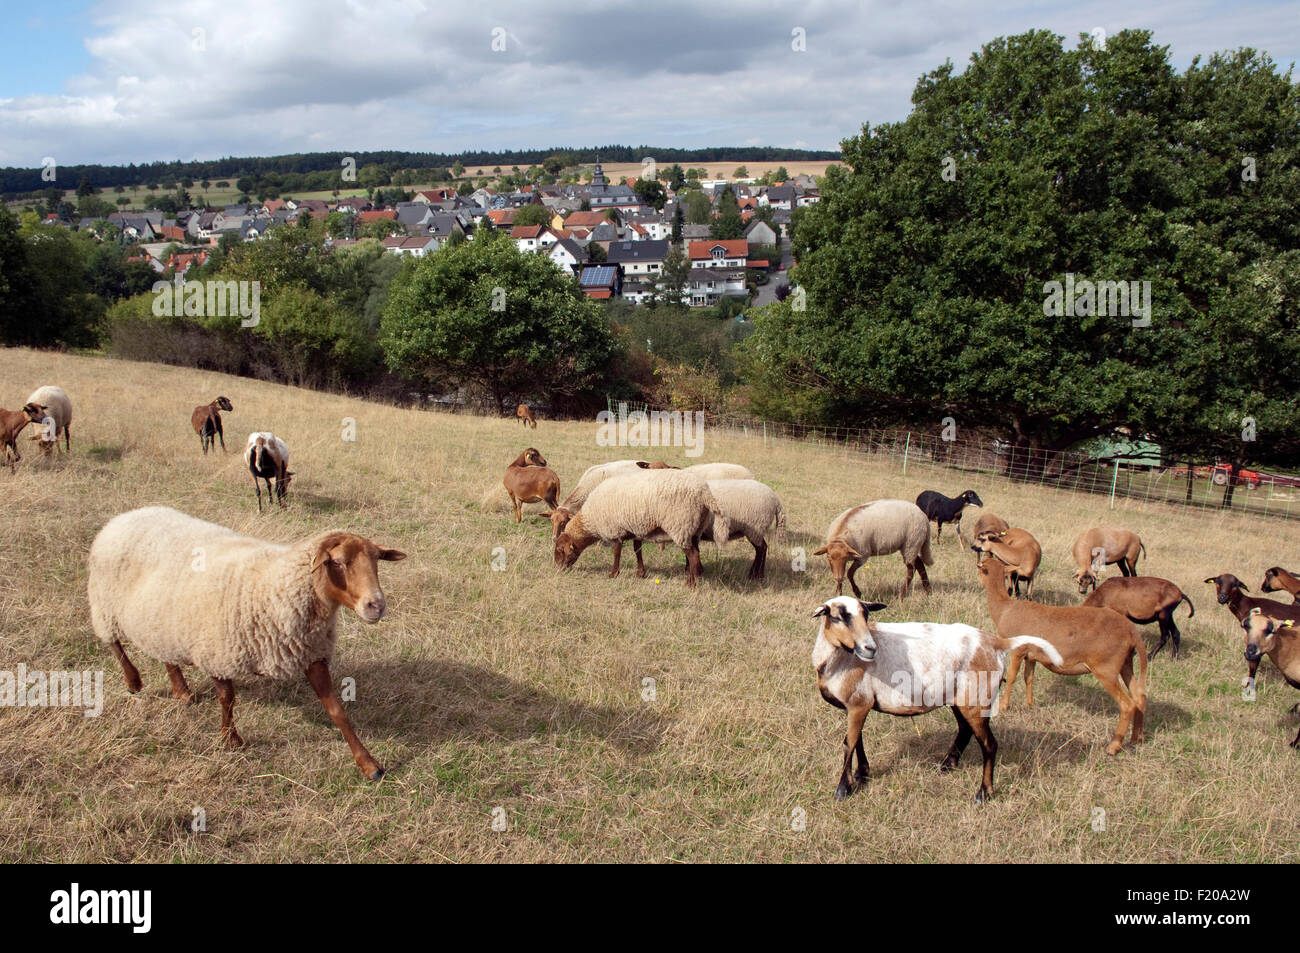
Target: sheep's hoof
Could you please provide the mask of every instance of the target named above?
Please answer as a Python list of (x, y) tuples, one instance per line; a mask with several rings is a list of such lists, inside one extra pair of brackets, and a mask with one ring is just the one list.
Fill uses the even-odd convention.
[(983, 804), (992, 798), (992, 792), (982, 785), (973, 798), (973, 802), (976, 804)]
[(196, 693), (190, 692), (182, 694), (173, 692), (173, 698), (179, 701), (184, 705), (188, 707), (198, 703), (199, 697)]
[(835, 793), (835, 800), (844, 800), (852, 793), (852, 789), (845, 782), (841, 782), (837, 787)]
[(385, 775), (385, 769), (376, 765), (374, 769), (366, 775), (370, 781), (378, 781)]
[(236, 749), (244, 746), (244, 741), (237, 731), (232, 729), (225, 735), (225, 744), (227, 748)]
[(942, 772), (949, 772), (958, 767), (959, 759), (951, 756), (946, 757), (940, 764), (938, 769)]
[(1112, 740), (1112, 742), (1107, 746), (1106, 751), (1107, 755), (1117, 755), (1122, 748), (1122, 742), (1117, 740)]
[(128, 679), (126, 683), (126, 689), (129, 694), (136, 694), (142, 690), (142, 681), (137, 677), (134, 679)]

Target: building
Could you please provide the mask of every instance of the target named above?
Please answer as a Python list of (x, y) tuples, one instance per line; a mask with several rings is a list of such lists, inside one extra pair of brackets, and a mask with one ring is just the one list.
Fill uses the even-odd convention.
[(744, 238), (725, 240), (709, 239), (689, 242), (688, 255), (693, 268), (746, 268), (748, 256), (748, 241)]

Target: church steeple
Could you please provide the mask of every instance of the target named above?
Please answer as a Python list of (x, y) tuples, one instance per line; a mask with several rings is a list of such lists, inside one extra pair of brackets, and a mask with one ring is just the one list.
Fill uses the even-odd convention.
[(597, 153), (593, 174), (592, 183), (593, 186), (608, 186), (608, 181), (603, 172), (599, 157)]

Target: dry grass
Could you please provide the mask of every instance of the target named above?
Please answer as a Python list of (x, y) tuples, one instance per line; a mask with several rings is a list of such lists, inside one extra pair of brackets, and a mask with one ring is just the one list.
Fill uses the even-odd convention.
[[(876, 778), (844, 803), (833, 801), (844, 716), (819, 699), (808, 659), (815, 631), (809, 613), (830, 591), (823, 559), (793, 574), (786, 553), (815, 541), (844, 506), (882, 495), (912, 498), (922, 487), (961, 490), (959, 478), (840, 457), (827, 450), (739, 438), (710, 438), (704, 458), (742, 461), (780, 492), (790, 514), (790, 538), (771, 553), (767, 586), (747, 583), (750, 548), (740, 541), (721, 560), (709, 547), (701, 589), (685, 591), (680, 553), (647, 548), (653, 579), (607, 578), (608, 550), (590, 550), (566, 576), (553, 569), (548, 524), (538, 515), (516, 527), (489, 491), (524, 445), (538, 445), (569, 486), (586, 465), (625, 453), (596, 446), (594, 424), (543, 422), (526, 434), (516, 422), (414, 412), (204, 372), (11, 349), (0, 353), (7, 407), (40, 383), (59, 382), (75, 400), (72, 459), (4, 474), (7, 527), (0, 541), (0, 669), (104, 669), (106, 703), (99, 719), (66, 709), (0, 709), (0, 859), (75, 861), (859, 861), (1176, 862), (1297, 859), (1293, 692), (1267, 664), (1255, 704), (1241, 700), (1241, 637), (1199, 579), (1229, 570), (1254, 583), (1269, 564), (1300, 564), (1295, 537), (1274, 523), (1148, 507), (1109, 512), (1103, 498), (982, 481), (975, 486), (992, 509), (1039, 534), (1047, 557), (1036, 589), (1044, 599), (1070, 601), (1068, 547), (1079, 528), (1110, 520), (1141, 532), (1152, 572), (1176, 579), (1199, 605), (1177, 664), (1163, 654), (1153, 664), (1147, 743), (1110, 759), (1103, 752), (1117, 709), (1094, 681), (1039, 674), (1037, 707), (1017, 707), (994, 723), (1001, 746), (996, 799), (980, 809), (970, 804), (980, 761), (974, 746), (956, 773), (935, 770), (955, 731), (946, 710), (909, 720), (870, 716), (864, 737)], [(217, 746), (218, 707), (206, 677), (191, 677), (202, 704), (185, 709), (167, 697), (163, 666), (136, 653), (146, 690), (128, 697), (115, 663), (88, 626), (84, 557), (95, 532), (113, 513), (158, 502), (267, 538), (291, 540), (331, 526), (351, 528), (411, 554), (407, 561), (381, 567), (392, 613), (375, 627), (343, 615), (334, 676), (356, 678), (355, 724), (389, 774), (379, 785), (364, 780), (306, 683), (242, 685), (235, 716), (248, 745), (235, 753)], [(935, 595), (897, 602), (898, 556), (870, 562), (868, 596), (892, 603), (883, 618), (990, 623), (972, 565), (946, 533), (934, 567)], [(259, 516), (237, 452), (251, 429), (275, 429), (294, 449), (293, 507)], [(227, 455), (203, 457), (188, 423), (191, 406), (221, 393), (232, 398)], [(356, 443), (340, 440), (342, 417), (357, 419)], [(189, 830), (194, 808), (206, 811), (207, 833)], [(1106, 810), (1107, 831), (1090, 829), (1095, 807)], [(657, 680), (657, 700), (642, 701), (643, 679)], [(509, 829), (492, 831), (493, 808), (503, 808)], [(493, 547), (504, 547), (506, 570), (491, 570)], [(806, 812), (806, 830), (791, 830), (794, 810)]]

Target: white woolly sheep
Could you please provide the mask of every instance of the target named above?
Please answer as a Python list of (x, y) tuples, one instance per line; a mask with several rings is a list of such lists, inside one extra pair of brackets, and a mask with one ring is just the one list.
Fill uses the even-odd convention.
[(38, 432), (32, 439), (39, 441), (41, 450), (48, 452), (57, 447), (59, 434), (63, 435), (67, 451), (70, 452), (70, 425), (72, 418), (72, 405), (67, 393), (60, 387), (53, 385), (45, 385), (34, 391), (28, 398), (23, 410), (38, 428)]
[[(706, 463), (693, 465), (684, 468), (683, 472), (692, 473), (708, 481), (729, 479), (748, 480), (754, 479), (752, 472), (743, 466), (729, 463)], [(683, 469), (660, 461), (653, 463), (638, 462), (638, 466), (645, 469)]]
[(708, 479), (707, 485), (726, 516), (729, 528), (725, 535), (716, 530), (712, 522), (702, 537), (721, 546), (734, 539), (745, 537), (755, 549), (755, 556), (749, 572), (749, 578), (762, 580), (765, 575), (765, 563), (767, 551), (766, 535), (768, 528), (774, 525), (778, 535), (785, 532), (786, 512), (777, 494), (768, 486), (755, 479)]
[(362, 773), (376, 781), (384, 772), (356, 736), (331, 682), (329, 664), (335, 648), (337, 607), (344, 604), (368, 623), (378, 622), (386, 611), (386, 601), (377, 576), (377, 560), (402, 560), (406, 555), (351, 533), (330, 530), (289, 546), (261, 541), (165, 507), (149, 507), (117, 515), (104, 526), (90, 547), (88, 591), (91, 619), (96, 636), (110, 647), (121, 664), (129, 693), (142, 688), (139, 672), (126, 655), (122, 640), (166, 664), (175, 699), (194, 700), (180, 667), (192, 666), (211, 676), (222, 706), (221, 734), (229, 747), (244, 744), (233, 723), (234, 678), (257, 676), (282, 679), (304, 674), (346, 740)]
[(931, 588), (924, 566), (933, 565), (929, 534), (929, 521), (924, 512), (912, 502), (894, 499), (881, 499), (847, 509), (833, 520), (827, 534), (827, 544), (816, 551), (812, 555), (827, 555), (837, 588), (837, 595), (841, 595), (848, 562), (847, 576), (855, 595), (862, 596), (854, 577), (856, 572), (868, 557), (900, 552), (908, 572), (900, 592), (900, 597), (908, 595), (914, 572), (919, 572), (925, 592), (930, 594)]
[[(630, 460), (619, 460), (591, 466), (585, 471), (569, 493), (550, 514), (552, 524), (553, 538), (558, 538), (570, 519), (581, 509), (590, 493), (605, 480), (614, 475), (648, 468), (659, 469), (659, 465), (648, 464), (644, 461)], [(662, 468), (669, 468), (664, 463)]]
[[(557, 567), (571, 568), (583, 550), (598, 540), (616, 544), (612, 577), (618, 575), (621, 541), (626, 540), (671, 541), (683, 549), (687, 565), (686, 586), (695, 587), (701, 571), (698, 546), (701, 535), (712, 525), (718, 536), (725, 538), (730, 536), (729, 521), (705, 481), (683, 472), (668, 470), (626, 473), (604, 481), (595, 488), (555, 541), (554, 557)], [(638, 576), (644, 576), (644, 565), (638, 565)]]
[[(887, 607), (838, 595), (820, 606), (812, 615), (822, 620), (812, 654), (820, 692), (827, 702), (846, 711), (848, 722), (841, 776), (835, 796), (841, 800), (869, 778), (869, 766), (862, 741), (862, 727), (871, 709), (899, 716), (913, 716), (944, 706), (951, 707), (958, 724), (958, 734), (941, 766), (944, 771), (955, 769), (972, 735), (981, 744), (984, 774), (974, 799), (978, 803), (991, 796), (997, 744), (988, 721), (996, 713), (998, 694), (1008, 656), (1018, 661), (1026, 655), (1053, 664), (1062, 664), (1059, 652), (1046, 641), (1029, 635), (1003, 639), (967, 625), (914, 622), (881, 624), (870, 622), (869, 613)], [(855, 752), (859, 763), (851, 783), (849, 774)]]

